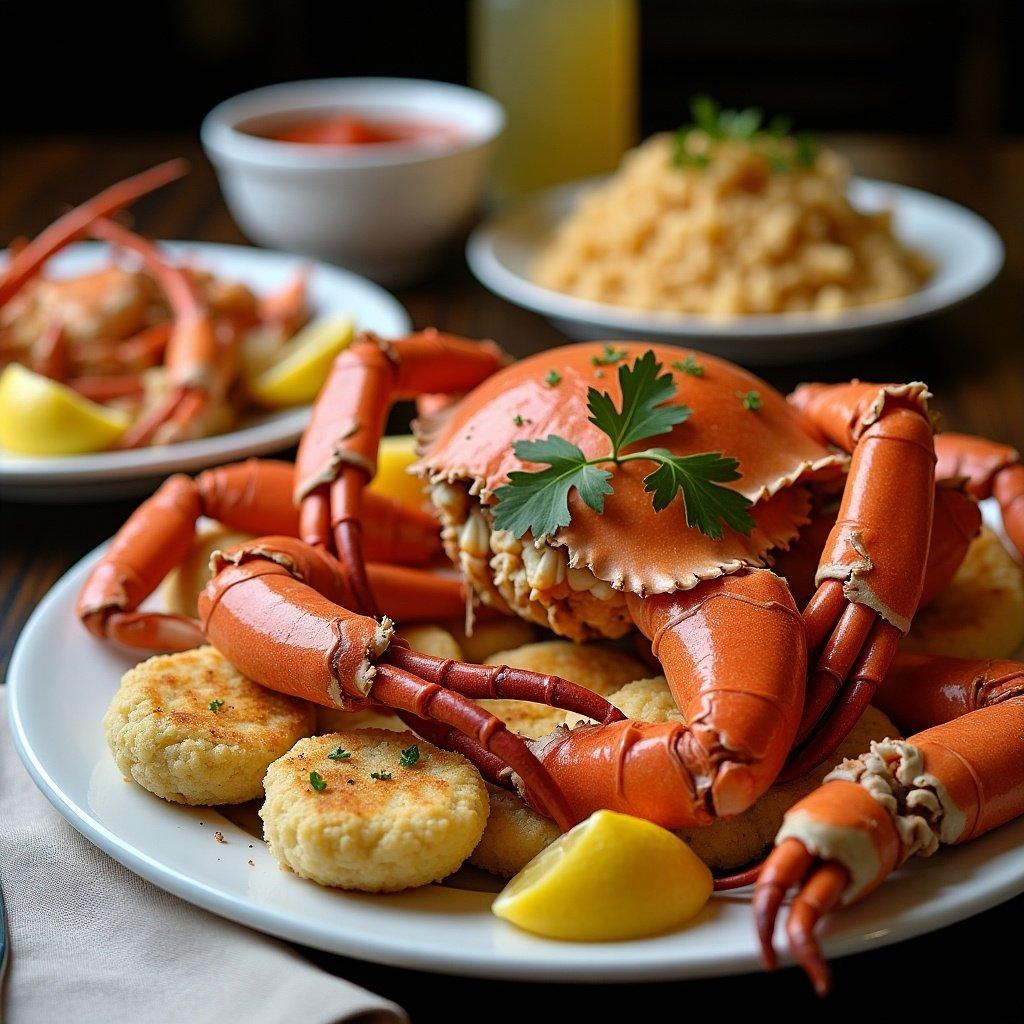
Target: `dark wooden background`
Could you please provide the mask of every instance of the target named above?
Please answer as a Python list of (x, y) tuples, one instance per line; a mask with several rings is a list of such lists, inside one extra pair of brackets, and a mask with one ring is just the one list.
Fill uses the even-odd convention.
[[(552, 986), (439, 978), (308, 952), (326, 966), (405, 1005), (416, 1022), (480, 1019), (530, 1021), (643, 1021), (689, 1015), (712, 1020), (782, 1014), (797, 1020), (824, 1012), (830, 1020), (870, 1020), (882, 1015), (941, 1021), (967, 1014), (982, 1020), (1024, 1020), (1020, 958), (1024, 896), (966, 922), (910, 942), (843, 960), (836, 965), (836, 992), (820, 1005), (798, 973), (646, 986)], [(769, 371), (765, 376), (784, 390), (801, 380), (861, 377), (890, 380), (925, 378), (937, 393), (936, 403), (948, 427), (986, 434), (1024, 448), (1024, 343), (1024, 143), (989, 143), (848, 136), (829, 140), (851, 156), (859, 172), (926, 188), (972, 207), (1000, 229), (1009, 254), (1003, 275), (986, 293), (940, 318), (903, 329), (875, 351), (857, 357)], [(9, 139), (0, 146), (0, 245), (15, 235), (37, 233), (66, 202), (79, 200), (122, 176), (175, 154), (194, 159), (192, 175), (135, 207), (138, 228), (150, 236), (243, 242), (224, 208), (212, 174), (190, 134), (145, 137), (60, 137)], [(44, 506), (3, 502), (0, 515), (0, 676), (26, 617), (45, 592), (67, 568), (118, 528), (132, 503)], [(417, 326), (434, 325), (472, 336), (490, 335), (518, 355), (561, 341), (559, 334), (542, 319), (491, 296), (473, 281), (458, 257), (431, 282), (398, 293)]]

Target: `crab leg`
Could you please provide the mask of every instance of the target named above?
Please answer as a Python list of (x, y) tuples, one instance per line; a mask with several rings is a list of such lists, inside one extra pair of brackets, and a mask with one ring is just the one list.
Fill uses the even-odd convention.
[(774, 926), (784, 895), (792, 886), (800, 886), (786, 926), (792, 949), (822, 995), (829, 989), (829, 973), (814, 936), (815, 924), (836, 905), (854, 902), (877, 888), (892, 871), (914, 854), (929, 856), (942, 844), (958, 844), (976, 837), (1024, 813), (1024, 772), (1020, 769), (1024, 729), (1024, 664), (1009, 661), (987, 662), (918, 655), (900, 655), (879, 693), (879, 702), (902, 723), (930, 726), (905, 741), (887, 740), (872, 744), (870, 752), (837, 766), (820, 787), (789, 810), (756, 886), (754, 908), (766, 966), (775, 966)]
[(0, 278), (0, 307), (4, 306), (24, 285), (35, 276), (50, 257), (83, 235), (97, 218), (110, 216), (147, 194), (184, 175), (188, 169), (187, 161), (178, 159), (165, 162), (110, 187), (62, 216), (16, 253)]
[(803, 612), (809, 649), (822, 651), (810, 678), (799, 736), (805, 740), (787, 767), (786, 778), (803, 774), (830, 754), (857, 720), (888, 667), (901, 636), (906, 633), (921, 598), (933, 518), (935, 462), (932, 428), (927, 409), (928, 392), (923, 384), (879, 385), (856, 382), (838, 385), (802, 385), (789, 399), (827, 441), (854, 454), (836, 523), (826, 543), (815, 579), (819, 588)]
[(295, 501), (301, 506), (300, 535), (307, 543), (335, 550), (348, 568), (359, 607), (371, 613), (377, 605), (363, 569), (360, 535), (365, 517), (362, 502), (365, 485), (376, 472), (377, 451), (388, 411), (394, 402), (417, 394), (471, 389), (503, 365), (503, 356), (493, 343), (471, 341), (427, 330), (391, 344), (371, 335), (363, 335), (338, 356), (319, 396), (299, 449), (296, 465)]
[[(981, 525), (981, 513), (976, 501), (967, 495), (959, 484), (948, 480), (940, 480), (936, 486), (933, 520), (923, 588), (918, 608), (923, 608), (930, 604), (956, 573)], [(773, 569), (787, 581), (798, 606), (804, 606), (816, 590), (814, 580), (820, 559), (829, 535), (838, 515), (834, 512), (817, 516), (802, 530), (798, 540), (786, 551), (780, 553), (774, 560)]]
[(943, 478), (966, 477), (968, 492), (979, 500), (994, 496), (1000, 505), (1005, 530), (1019, 552), (1024, 556), (1024, 466), (1016, 449), (982, 438), (956, 433), (944, 433), (936, 436), (937, 475)]
[[(136, 611), (167, 574), (185, 557), (193, 542), (196, 520), (203, 514), (234, 530), (257, 534), (272, 533), (296, 535), (299, 515), (291, 502), (294, 468), (286, 462), (252, 460), (206, 471), (194, 479), (181, 475), (172, 476), (130, 516), (90, 574), (78, 597), (78, 614), (91, 633), (134, 647), (158, 650), (185, 650), (204, 642), (198, 623), (186, 617)], [(373, 565), (369, 573), (400, 617), (411, 620), (444, 615), (455, 617), (463, 612), (466, 598), (459, 579), (385, 565)], [(383, 557), (392, 549), (413, 559), (437, 548), (436, 524), (430, 519), (432, 532), (428, 535), (418, 509), (411, 512), (389, 498), (367, 495), (373, 529), (365, 539), (369, 557)]]
[(163, 290), (173, 311), (175, 322), (165, 350), (165, 364), (171, 385), (171, 394), (154, 411), (134, 424), (119, 443), (124, 449), (150, 444), (156, 432), (167, 425), (170, 440), (183, 436), (212, 400), (225, 392), (230, 382), (233, 359), (229, 359), (218, 340), (212, 319), (192, 280), (183, 269), (168, 262), (156, 246), (108, 218), (98, 218), (87, 229), (93, 236), (137, 254)]
[(645, 818), (669, 828), (693, 827), (744, 811), (772, 784), (788, 753), (799, 721), (806, 667), (806, 652), (802, 619), (783, 580), (768, 571), (755, 571), (704, 582), (700, 588), (643, 599), (629, 596), (629, 611), (638, 628), (649, 638), (687, 724), (622, 721), (559, 730), (533, 743), (533, 748), (567, 796), (577, 817), (605, 807)]
[(325, 552), (289, 538), (262, 538), (214, 557), (217, 571), (199, 599), (204, 631), (212, 643), (242, 672), (262, 685), (330, 707), (357, 709), (372, 701), (453, 727), (519, 774), (533, 801), (566, 830), (577, 820), (550, 776), (522, 740), (510, 732), (503, 723), (460, 694), (389, 663), (388, 651), (393, 629), (391, 621), (354, 614), (332, 599), (341, 596), (345, 587), (338, 563)]

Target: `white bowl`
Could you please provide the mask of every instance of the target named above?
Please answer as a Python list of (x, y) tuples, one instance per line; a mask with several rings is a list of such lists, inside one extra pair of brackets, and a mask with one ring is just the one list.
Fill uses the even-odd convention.
[[(481, 197), (491, 150), (505, 123), (504, 110), (494, 99), (473, 90), (444, 83), (394, 78), (350, 78), (284, 83), (247, 92), (219, 104), (206, 116), (201, 129), (202, 144), (216, 169), (229, 208), (244, 233), (259, 244), (329, 260), (388, 285), (404, 284), (427, 275), (450, 244), (467, 229)], [(458, 137), (428, 145), (384, 144), (369, 146), (335, 146), (282, 142), (249, 134), (240, 127), (271, 126), (289, 115), (324, 113), (341, 108), (386, 118), (426, 120), (453, 127)]]

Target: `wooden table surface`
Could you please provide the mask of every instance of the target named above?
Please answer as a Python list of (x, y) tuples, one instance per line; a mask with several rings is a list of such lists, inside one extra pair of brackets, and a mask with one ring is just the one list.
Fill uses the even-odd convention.
[[(826, 363), (778, 368), (763, 373), (771, 383), (785, 390), (806, 379), (841, 380), (855, 375), (871, 379), (928, 381), (945, 426), (984, 435), (1024, 447), (1024, 142), (1008, 143), (988, 149), (937, 141), (846, 137), (830, 140), (851, 157), (859, 173), (924, 188), (969, 206), (993, 223), (1007, 244), (1007, 264), (999, 279), (985, 294), (938, 318), (903, 329), (875, 351)], [(191, 176), (135, 206), (137, 228), (153, 237), (243, 242), (220, 197), (212, 171), (191, 137), (9, 139), (0, 144), (0, 246), (14, 236), (39, 232), (67, 202), (77, 202), (115, 180), (168, 157), (184, 154), (195, 161)], [(798, 1016), (820, 1011), (798, 973), (651, 986), (564, 987), (444, 979), (311, 953), (318, 961), (406, 1006), (416, 1021), (469, 1019), (561, 1020), (571, 1015), (587, 1021), (648, 1019), (660, 1007), (719, 1015), (767, 1004)], [(1024, 896), (927, 937), (843, 960), (837, 965), (836, 990), (823, 1010), (834, 1020), (860, 1019), (882, 1007), (923, 1019), (948, 1020), (962, 1004), (989, 1020), (1023, 1020), (1018, 935), (1024, 922)], [(44, 506), (3, 502), (0, 519), (0, 678), (26, 617), (61, 573), (121, 525), (133, 503)], [(397, 292), (417, 326), (433, 325), (470, 336), (491, 336), (519, 356), (562, 341), (562, 336), (544, 320), (490, 295), (470, 277), (460, 258), (429, 283)]]

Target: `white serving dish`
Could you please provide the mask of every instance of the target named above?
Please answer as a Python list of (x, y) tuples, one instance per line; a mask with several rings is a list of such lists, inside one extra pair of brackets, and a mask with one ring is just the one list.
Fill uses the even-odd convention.
[[(501, 105), (486, 95), (460, 86), (420, 80), (385, 78), (352, 78), (294, 82), (257, 89), (222, 102), (207, 115), (200, 130), (203, 144), (217, 171), (228, 206), (243, 231), (257, 243), (329, 260), (388, 285), (403, 284), (424, 276), (471, 222), (483, 191), (489, 157), (506, 119)], [(246, 133), (239, 125), (253, 126), (289, 114), (326, 112), (340, 108), (370, 115), (437, 122), (455, 129), (459, 138), (437, 145), (384, 144), (357, 146), (329, 146), (276, 141)]]
[(549, 289), (532, 280), (530, 268), (558, 223), (574, 208), (581, 195), (603, 179), (592, 179), (543, 190), (494, 216), (475, 231), (468, 242), (467, 257), (472, 271), (486, 287), (509, 301), (542, 314), (574, 339), (637, 339), (675, 343), (698, 348), (750, 366), (825, 360), (874, 345), (884, 329), (932, 315), (959, 303), (985, 287), (996, 276), (1004, 261), (1004, 248), (996, 231), (977, 214), (948, 200), (913, 188), (875, 180), (856, 178), (850, 182), (849, 196), (855, 206), (864, 210), (892, 209), (895, 233), (905, 244), (923, 251), (934, 263), (937, 271), (920, 291), (898, 300), (859, 307), (833, 315), (802, 313), (739, 316), (729, 319), (665, 312), (640, 311), (578, 298)]
[[(122, 674), (142, 656), (116, 650), (84, 631), (73, 612), (77, 592), (103, 547), (73, 566), (36, 608), (18, 640), (8, 676), (8, 708), (15, 745), (33, 779), (57, 810), (88, 839), (131, 870), (184, 899), (230, 919), (301, 944), (365, 960), (436, 972), (533, 981), (600, 982), (697, 978), (760, 970), (759, 955), (750, 906), (751, 888), (717, 894), (689, 926), (661, 936), (629, 942), (579, 943), (549, 941), (520, 931), (488, 912), (494, 889), (461, 874), (447, 883), (384, 896), (325, 889), (279, 869), (260, 839), (216, 810), (168, 804), (122, 779), (105, 744), (100, 721)], [(1024, 817), (964, 846), (941, 849), (933, 858), (913, 860), (864, 901), (831, 916), (821, 930), (823, 951), (830, 958), (877, 948), (959, 921), (1024, 891)], [(986, 501), (986, 519), (995, 526), (999, 513)], [(219, 830), (227, 842), (214, 842), (213, 830)]]
[[(29, 456), (0, 451), (0, 498), (7, 500), (54, 502), (107, 501), (149, 492), (167, 475), (174, 472), (192, 472), (214, 465), (282, 450), (298, 440), (309, 418), (310, 406), (270, 412), (252, 412), (231, 432), (174, 444), (67, 456)], [(282, 284), (301, 267), (307, 267), (310, 301), (314, 317), (351, 313), (358, 327), (392, 338), (409, 332), (412, 322), (399, 302), (377, 285), (339, 269), (281, 253), (240, 246), (195, 242), (160, 242), (170, 254), (193, 258), (197, 264), (225, 277), (240, 280), (262, 294)], [(102, 265), (109, 257), (109, 248), (103, 243), (82, 242), (63, 250), (46, 265), (54, 276), (76, 275)]]

